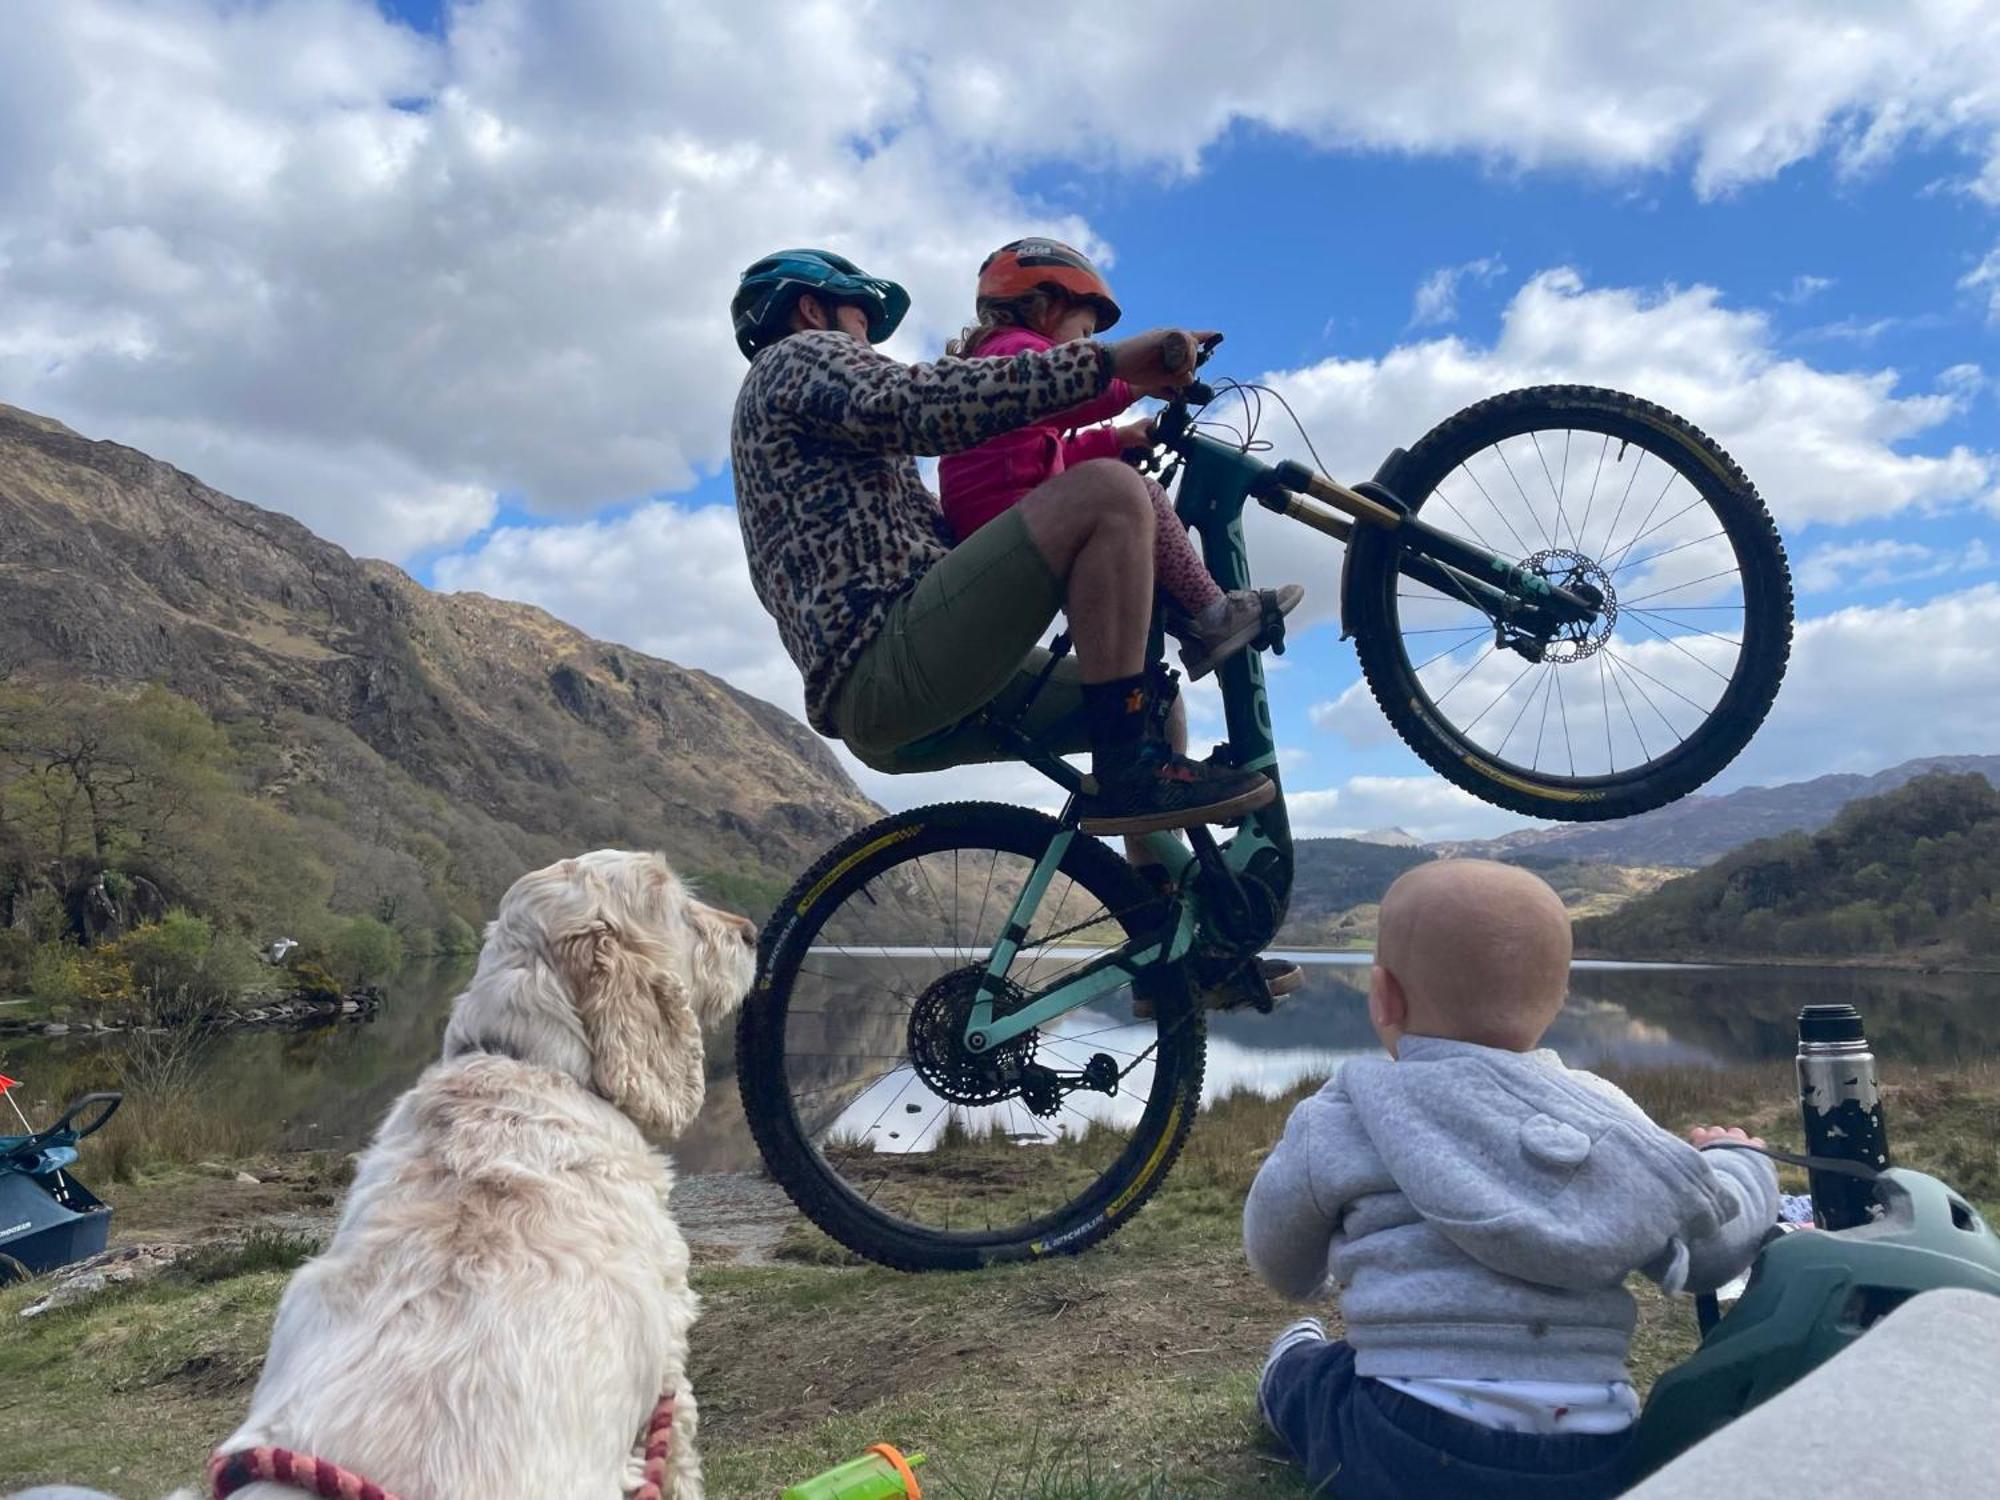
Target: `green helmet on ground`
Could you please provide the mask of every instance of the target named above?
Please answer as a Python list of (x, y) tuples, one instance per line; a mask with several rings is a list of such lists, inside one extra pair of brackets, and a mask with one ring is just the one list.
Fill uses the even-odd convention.
[(730, 307), (738, 347), (748, 359), (790, 332), (790, 317), (800, 295), (809, 292), (835, 303), (860, 306), (867, 312), (869, 343), (879, 343), (891, 336), (908, 310), (911, 301), (906, 290), (895, 282), (866, 275), (851, 260), (817, 248), (779, 251), (758, 260), (743, 272)]
[[(1652, 1390), (1635, 1435), (1633, 1480), (1651, 1472), (1844, 1350), (1886, 1314), (1919, 1293), (1953, 1286), (2000, 1295), (2000, 1239), (1963, 1197), (1929, 1174), (1892, 1167), (1875, 1180), (1883, 1215), (1867, 1225), (1845, 1230), (1788, 1233), (1768, 1243), (1754, 1264), (1746, 1291), (1688, 1360), (1663, 1375)], [(1920, 1393), (1884, 1391), (1884, 1401), (1921, 1399)]]

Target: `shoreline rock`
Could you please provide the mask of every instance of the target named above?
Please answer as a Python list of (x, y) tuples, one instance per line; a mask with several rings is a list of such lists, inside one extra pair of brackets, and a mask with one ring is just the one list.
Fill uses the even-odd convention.
[[(296, 997), (192, 1018), (181, 1024), (199, 1029), (220, 1030), (290, 1027), (372, 1019), (382, 1006), (382, 994), (375, 989), (361, 989), (331, 1000), (307, 999)], [(130, 1032), (156, 1035), (171, 1029), (139, 1018), (112, 1017), (82, 1021), (53, 1021), (0, 1019), (0, 1036), (90, 1036)]]

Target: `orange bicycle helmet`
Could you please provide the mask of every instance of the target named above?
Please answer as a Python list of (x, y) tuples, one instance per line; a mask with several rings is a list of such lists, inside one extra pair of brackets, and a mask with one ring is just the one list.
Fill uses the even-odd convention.
[(1104, 277), (1084, 255), (1065, 244), (1044, 238), (1024, 238), (1007, 244), (989, 255), (980, 268), (976, 293), (979, 299), (1010, 300), (1047, 286), (1077, 300), (1095, 303), (1099, 312), (1099, 332), (1116, 324), (1122, 312)]

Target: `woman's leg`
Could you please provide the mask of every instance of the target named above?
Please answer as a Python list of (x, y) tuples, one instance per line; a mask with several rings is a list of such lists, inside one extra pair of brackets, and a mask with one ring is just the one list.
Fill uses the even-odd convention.
[(1171, 500), (1157, 483), (1147, 479), (1146, 486), (1155, 512), (1154, 551), (1155, 576), (1159, 589), (1191, 616), (1209, 608), (1223, 597), (1223, 592), (1213, 580), (1195, 549), (1186, 528), (1174, 511)]

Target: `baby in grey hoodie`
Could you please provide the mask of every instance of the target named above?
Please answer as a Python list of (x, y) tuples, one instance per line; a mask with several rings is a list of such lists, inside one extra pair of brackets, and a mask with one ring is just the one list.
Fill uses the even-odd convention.
[(1568, 913), (1546, 883), (1516, 867), (1478, 861), (1436, 861), (1406, 873), (1383, 899), (1368, 1010), (1389, 1057), (1352, 1060), (1294, 1112), (1245, 1203), (1245, 1245), (1251, 1265), (1278, 1292), (1301, 1301), (1338, 1287), (1347, 1339), (1332, 1342), (1312, 1319), (1292, 1326), (1273, 1348), (1259, 1388), (1264, 1417), (1325, 1493), (1357, 1500), (1373, 1496), (1590, 1500), (1618, 1493), (1629, 1429), (1639, 1407), (1624, 1364), (1637, 1311), (1624, 1279), (1637, 1269), (1671, 1292), (1718, 1288), (1747, 1267), (1777, 1215), (1777, 1179), (1768, 1160), (1740, 1150), (1697, 1150), (1713, 1141), (1749, 1141), (1735, 1128), (1697, 1127), (1686, 1142), (1655, 1125), (1622, 1091), (1537, 1046), (1565, 1000), (1571, 945)]

